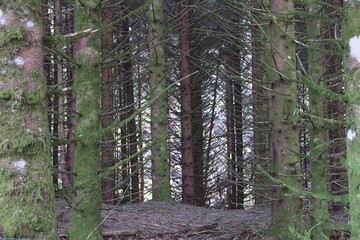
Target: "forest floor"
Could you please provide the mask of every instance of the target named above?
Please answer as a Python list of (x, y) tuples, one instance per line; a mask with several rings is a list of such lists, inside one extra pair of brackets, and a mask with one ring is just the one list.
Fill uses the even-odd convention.
[[(270, 207), (256, 207), (243, 210), (232, 210), (198, 207), (175, 202), (149, 202), (119, 205), (118, 206), (103, 204), (102, 209), (102, 216), (103, 220), (101, 226), (103, 230), (104, 239), (109, 240), (115, 240), (119, 239), (128, 240), (196, 240), (200, 239), (213, 240), (219, 240), (236, 239), (240, 240), (253, 239), (261, 239), (271, 221)], [(58, 228), (61, 239), (67, 239), (67, 235), (70, 224), (70, 207), (65, 200), (58, 200)]]

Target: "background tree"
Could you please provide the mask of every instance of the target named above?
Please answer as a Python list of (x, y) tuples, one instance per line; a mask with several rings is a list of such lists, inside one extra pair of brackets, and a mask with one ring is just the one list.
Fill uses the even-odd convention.
[(349, 191), (350, 213), (351, 239), (360, 238), (360, 223), (358, 220), (360, 216), (359, 205), (359, 186), (360, 168), (358, 158), (359, 160), (359, 127), (360, 113), (359, 111), (360, 95), (357, 87), (359, 83), (359, 73), (360, 51), (359, 53), (360, 40), (359, 36), (360, 30), (358, 23), (359, 17), (358, 3), (354, 1), (350, 1), (346, 13), (346, 20), (343, 29), (344, 44), (346, 48), (345, 61), (346, 66), (345, 85), (347, 103), (347, 110), (349, 114), (348, 119), (347, 142), (347, 157), (346, 161), (349, 179)]

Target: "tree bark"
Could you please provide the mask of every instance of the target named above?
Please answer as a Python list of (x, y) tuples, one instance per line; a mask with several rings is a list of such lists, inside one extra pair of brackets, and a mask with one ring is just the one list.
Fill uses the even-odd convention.
[[(77, 114), (76, 123), (76, 134), (77, 140), (75, 150), (74, 175), (74, 186), (76, 190), (73, 202), (74, 207), (71, 216), (70, 239), (102, 239), (100, 223), (101, 221), (101, 180), (98, 175), (101, 168), (100, 147), (100, 115), (101, 111), (99, 102), (101, 98), (100, 88), (101, 78), (99, 63), (100, 61), (100, 45), (94, 36), (82, 36), (76, 43), (75, 52), (77, 61), (75, 90), (76, 94), (76, 110)], [(101, 22), (99, 9), (93, 7), (98, 6), (99, 2), (95, 0), (90, 0), (82, 3), (76, 1), (75, 8), (75, 18), (76, 30), (79, 31), (90, 28), (94, 29), (98, 28)]]
[(193, 150), (192, 129), (191, 110), (192, 112), (191, 103), (191, 70), (189, 36), (189, 24), (188, 20), (189, 16), (189, 10), (187, 0), (180, 0), (180, 22), (181, 20), (180, 45), (181, 55), (180, 66), (181, 110), (181, 141), (182, 163), (182, 202), (189, 204), (195, 204), (194, 174), (194, 159)]
[(302, 202), (298, 197), (294, 196), (292, 191), (296, 188), (302, 188), (298, 177), (300, 169), (299, 163), (300, 159), (298, 154), (299, 150), (299, 117), (296, 113), (297, 107), (297, 91), (295, 61), (295, 52), (294, 35), (295, 25), (293, 20), (294, 14), (294, 6), (293, 1), (283, 0), (270, 0), (270, 10), (272, 14), (270, 21), (270, 39), (269, 66), (267, 70), (268, 78), (271, 82), (270, 110), (269, 117), (271, 122), (270, 141), (273, 170), (274, 177), (282, 182), (274, 187), (273, 192), (272, 213), (272, 224), (270, 230), (275, 239), (286, 240), (294, 238), (291, 232), (303, 233), (304, 228), (304, 224), (302, 208)]
[(42, 33), (40, 12), (41, 12), (41, 1), (26, 0), (28, 1), (2, 1), (0, 12), (0, 24), (2, 29), (0, 45), (1, 58), (0, 63), (0, 140), (0, 190), (1, 194), (0, 203), (1, 208), (0, 215), (0, 232), (3, 237), (8, 237), (40, 239), (57, 239), (54, 194), (50, 157), (50, 136), (46, 108), (46, 83), (43, 68)]
[(152, 190), (153, 200), (171, 200), (169, 163), (168, 162), (169, 155), (168, 148), (168, 131), (169, 133), (167, 116), (168, 100), (168, 94), (166, 89), (165, 66), (164, 41), (164, 31), (163, 0), (153, 0), (150, 4), (148, 16), (149, 54), (149, 76), (151, 107), (151, 136), (153, 141), (151, 150), (152, 152)]
[[(109, 59), (109, 55), (113, 48), (113, 39), (112, 39), (114, 32), (112, 28), (109, 28), (103, 33), (101, 41), (101, 51), (103, 56), (101, 70), (101, 79), (102, 83), (101, 94), (101, 111), (102, 109), (101, 127), (104, 129), (110, 126), (115, 118), (112, 113), (113, 107), (113, 89), (112, 91), (113, 83), (113, 68)], [(115, 157), (114, 155), (115, 145), (113, 133), (108, 133), (102, 136), (101, 153), (101, 166), (104, 170), (115, 165)], [(115, 195), (116, 187), (116, 175), (115, 171), (113, 171), (102, 179), (102, 198), (104, 203), (113, 204), (115, 203), (116, 193)], [(102, 11), (102, 21), (103, 25), (109, 24), (113, 20), (112, 9), (106, 5)]]
[(360, 84), (359, 46), (360, 46), (360, 28), (359, 24), (360, 8), (359, 2), (355, 1), (350, 1), (346, 10), (345, 21), (342, 31), (342, 36), (344, 40), (346, 54), (344, 59), (345, 67), (345, 90), (347, 102), (347, 113), (349, 125), (347, 127), (347, 151), (346, 164), (349, 182), (349, 195), (350, 209), (349, 211), (350, 217), (351, 239), (360, 239), (360, 197), (360, 190), (359, 186), (360, 178), (360, 116), (360, 92), (358, 87)]
[[(310, 138), (309, 148), (310, 167), (311, 189), (313, 193), (325, 195), (328, 194), (327, 188), (328, 172), (328, 167), (327, 160), (324, 154), (327, 148), (325, 138), (325, 133), (326, 129), (324, 120), (325, 116), (324, 107), (325, 97), (321, 94), (319, 90), (326, 87), (324, 82), (321, 77), (323, 72), (322, 66), (320, 61), (321, 57), (320, 48), (321, 50), (321, 45), (315, 40), (320, 38), (320, 20), (318, 20), (318, 16), (320, 7), (316, 3), (312, 3), (309, 7), (309, 15), (307, 23), (307, 34), (308, 42), (307, 44), (311, 50), (308, 53), (308, 77), (312, 84), (308, 84), (309, 92), (309, 104), (310, 124), (308, 125)], [(329, 222), (328, 201), (314, 198), (312, 202), (312, 213), (313, 221), (312, 225), (315, 226), (312, 232), (312, 237), (315, 239), (329, 239), (330, 235), (329, 226)]]

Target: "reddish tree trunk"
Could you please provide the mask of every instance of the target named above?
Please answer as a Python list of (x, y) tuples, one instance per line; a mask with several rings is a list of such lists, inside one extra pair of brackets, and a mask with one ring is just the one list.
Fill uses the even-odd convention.
[[(102, 59), (103, 61), (101, 68), (102, 87), (101, 102), (102, 113), (101, 124), (101, 128), (108, 128), (113, 121), (113, 114), (111, 113), (113, 108), (112, 74), (113, 69), (107, 59)], [(115, 145), (112, 132), (103, 136), (102, 138), (101, 153), (102, 151), (101, 157), (102, 169), (106, 169), (114, 165), (114, 153)], [(104, 203), (113, 204), (115, 199), (115, 195), (116, 175), (114, 171), (103, 178), (102, 182), (102, 197)], [(101, 49), (103, 58), (107, 58), (112, 49), (112, 38), (113, 32), (112, 28), (110, 28), (103, 33), (102, 44)], [(104, 25), (109, 24), (112, 20), (112, 12), (109, 8), (105, 8), (102, 13), (102, 21)]]
[(181, 141), (182, 163), (182, 187), (183, 193), (182, 198), (184, 203), (191, 204), (195, 204), (194, 174), (194, 166), (193, 143), (192, 137), (191, 104), (191, 81), (190, 77), (191, 73), (190, 52), (189, 41), (189, 25), (188, 21), (189, 11), (187, 0), (181, 0), (180, 3), (181, 30), (180, 37), (180, 46), (182, 57), (180, 62), (181, 106), (182, 111), (181, 118)]

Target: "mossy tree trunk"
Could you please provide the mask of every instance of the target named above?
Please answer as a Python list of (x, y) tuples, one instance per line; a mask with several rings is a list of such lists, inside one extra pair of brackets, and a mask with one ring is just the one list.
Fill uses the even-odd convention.
[(168, 112), (168, 96), (166, 88), (165, 67), (164, 40), (164, 31), (163, 0), (154, 0), (150, 3), (148, 17), (149, 52), (149, 71), (150, 97), (152, 102), (151, 107), (151, 134), (153, 143), (151, 151), (152, 151), (152, 190), (153, 200), (171, 200), (169, 163), (168, 160), (169, 156), (168, 147), (168, 120), (167, 116)]
[(46, 85), (43, 67), (41, 16), (41, 1), (30, 0), (24, 1), (8, 1), (0, 0), (0, 7), (0, 100), (0, 229), (1, 237), (12, 237), (38, 239), (57, 239), (54, 194), (51, 170), (49, 129), (48, 127), (46, 97)]
[[(327, 188), (328, 170), (327, 161), (324, 155), (326, 151), (325, 135), (324, 106), (325, 98), (323, 94), (320, 94), (321, 90), (325, 85), (321, 77), (322, 75), (322, 65), (319, 59), (321, 59), (321, 51), (320, 53), (321, 44), (316, 40), (320, 38), (320, 32), (319, 7), (315, 2), (308, 6), (309, 12), (307, 24), (307, 29), (308, 45), (309, 49), (308, 54), (308, 77), (311, 84), (308, 84), (309, 92), (309, 102), (310, 124), (309, 122), (310, 147), (309, 151), (310, 165), (311, 189), (313, 193), (324, 195), (328, 193)], [(313, 225), (312, 236), (315, 239), (329, 239), (330, 235), (329, 226), (329, 222), (328, 201), (314, 198), (312, 202), (312, 227)]]
[(295, 61), (295, 53), (294, 34), (295, 30), (294, 17), (294, 6), (293, 1), (285, 0), (270, 0), (270, 10), (272, 14), (269, 20), (270, 27), (269, 34), (269, 48), (270, 53), (269, 66), (267, 69), (267, 76), (271, 84), (270, 108), (269, 117), (271, 123), (270, 138), (273, 173), (274, 177), (283, 182), (273, 187), (273, 196), (272, 211), (272, 218), (271, 235), (276, 239), (286, 240), (293, 239), (292, 231), (300, 232), (299, 233), (303, 231), (302, 206), (301, 201), (290, 188), (302, 188), (299, 179), (300, 172), (299, 143), (299, 128), (298, 124), (299, 118), (297, 113), (297, 91)]
[(345, 86), (345, 90), (347, 102), (348, 122), (349, 123), (347, 131), (347, 153), (346, 164), (349, 182), (350, 219), (351, 235), (351, 239), (360, 239), (360, 175), (360, 110), (360, 93), (359, 89), (360, 81), (360, 27), (359, 23), (360, 19), (360, 2), (352, 0), (348, 2), (348, 7), (346, 13), (346, 20), (343, 26), (343, 37), (346, 49), (346, 57), (344, 61), (346, 65)]
[[(75, 72), (76, 76), (75, 90), (76, 94), (76, 110), (77, 114), (76, 125), (76, 134), (77, 140), (75, 150), (74, 175), (75, 195), (73, 200), (74, 206), (71, 217), (70, 239), (102, 239), (100, 226), (101, 216), (101, 180), (98, 176), (100, 169), (100, 107), (99, 103), (100, 99), (100, 68), (99, 64), (100, 58), (100, 44), (96, 36), (83, 36), (76, 42), (75, 50), (76, 60), (78, 64)], [(80, 2), (76, 0), (75, 11), (75, 17), (76, 31), (80, 31), (86, 29), (97, 29), (100, 25), (100, 20), (99, 1), (90, 0)]]

